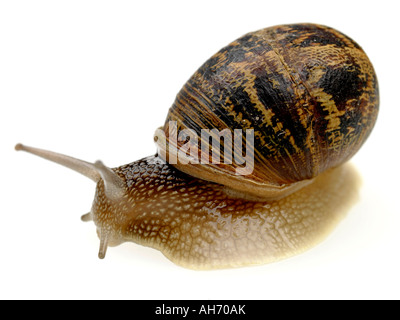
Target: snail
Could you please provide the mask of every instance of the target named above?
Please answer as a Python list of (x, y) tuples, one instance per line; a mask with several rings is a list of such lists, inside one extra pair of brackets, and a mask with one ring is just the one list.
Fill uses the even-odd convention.
[[(81, 218), (85, 221), (94, 221), (100, 240), (99, 258), (104, 258), (108, 247), (133, 242), (160, 250), (166, 257), (181, 266), (197, 269), (210, 269), (236, 267), (273, 262), (302, 252), (322, 241), (340, 220), (357, 198), (358, 176), (348, 162), (364, 143), (370, 134), (376, 121), (379, 107), (379, 95), (377, 77), (370, 61), (359, 45), (347, 36), (332, 28), (314, 24), (294, 24), (275, 26), (246, 34), (222, 49), (203, 64), (184, 85), (169, 111), (164, 126), (156, 130), (157, 154), (117, 168), (108, 168), (101, 162), (90, 163), (67, 156), (18, 144), (15, 150), (23, 150), (68, 167), (88, 177), (97, 184), (95, 198), (90, 212)], [(219, 150), (211, 145), (214, 140), (221, 143)], [(228, 161), (220, 160), (228, 155)]]

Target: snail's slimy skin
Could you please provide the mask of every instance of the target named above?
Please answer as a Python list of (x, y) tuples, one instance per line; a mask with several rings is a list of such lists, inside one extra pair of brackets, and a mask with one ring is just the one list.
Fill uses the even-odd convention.
[[(321, 242), (340, 221), (358, 197), (359, 178), (352, 166), (347, 164), (335, 169), (330, 170), (317, 177), (313, 183), (283, 199), (267, 202), (255, 202), (232, 198), (225, 194), (223, 186), (197, 179), (177, 171), (171, 166), (163, 163), (154, 156), (112, 170), (126, 183), (126, 193), (121, 200), (110, 200), (105, 196), (103, 180), (98, 183), (91, 214), (101, 237), (107, 239), (109, 246), (129, 241), (157, 249), (176, 264), (193, 269), (211, 269), (246, 266), (273, 262), (301, 253)], [(104, 256), (105, 251), (99, 255)]]
[[(222, 49), (203, 64), (185, 84), (170, 109), (163, 127), (157, 131), (158, 152), (169, 164), (154, 156), (114, 169), (107, 168), (101, 162), (91, 163), (63, 155), (18, 144), (15, 149), (32, 153), (75, 170), (97, 183), (96, 195), (91, 212), (81, 218), (85, 221), (94, 220), (100, 239), (99, 257), (104, 258), (108, 246), (113, 246), (129, 241), (158, 249), (174, 262), (187, 268), (204, 269), (235, 267), (273, 262), (302, 252), (323, 240), (342, 218), (357, 198), (359, 182), (358, 176), (352, 167), (346, 164), (365, 142), (375, 125), (379, 108), (379, 95), (378, 82), (373, 66), (360, 46), (347, 36), (329, 27), (312, 24), (295, 24), (271, 27), (247, 34)], [(220, 150), (215, 150), (209, 137), (201, 135), (202, 131), (211, 129), (216, 140), (221, 140), (220, 132), (246, 131), (246, 139), (234, 140), (234, 162), (223, 163), (210, 161), (213, 153), (219, 158), (232, 141), (224, 135)], [(178, 151), (185, 150), (183, 160), (188, 160), (186, 139), (174, 139), (187, 129), (201, 137), (193, 145), (194, 155), (203, 162), (170, 161)], [(254, 166), (252, 173), (237, 175), (244, 144)], [(253, 138), (247, 138), (247, 131), (254, 132)]]

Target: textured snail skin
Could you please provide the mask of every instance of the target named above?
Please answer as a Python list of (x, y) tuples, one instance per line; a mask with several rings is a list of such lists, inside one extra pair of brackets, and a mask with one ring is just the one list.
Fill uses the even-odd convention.
[[(169, 121), (178, 122), (178, 132), (186, 128), (192, 129), (199, 135), (203, 128), (230, 129), (253, 129), (255, 133), (255, 143), (254, 150), (255, 168), (252, 175), (237, 177), (234, 173), (238, 165), (211, 164), (198, 169), (198, 165), (175, 165), (178, 169), (192, 175), (226, 185), (232, 188), (266, 198), (284, 196), (298, 189), (290, 186), (315, 177), (329, 168), (336, 167), (347, 161), (358, 151), (369, 135), (376, 121), (379, 103), (378, 82), (372, 65), (361, 47), (347, 36), (331, 28), (313, 24), (294, 24), (277, 26), (250, 33), (238, 39), (222, 49), (201, 66), (182, 88), (168, 114), (164, 128), (166, 135), (169, 131)], [(177, 142), (177, 149), (181, 148), (185, 141)], [(200, 153), (199, 158), (208, 156)]]
[(110, 201), (104, 194), (104, 185), (102, 181), (98, 182), (95, 199), (91, 212), (100, 235), (106, 233), (109, 245), (117, 245), (123, 242), (133, 242), (158, 249), (175, 264), (194, 269), (210, 269), (236, 267), (273, 262), (302, 252), (320, 242), (336, 225), (344, 216), (349, 207), (358, 197), (359, 176), (350, 165), (345, 165), (322, 174), (310, 185), (291, 195), (278, 201), (256, 202), (229, 197), (224, 191), (223, 186), (191, 177), (176, 170), (172, 166), (163, 163), (156, 157), (151, 157), (112, 170), (127, 183), (126, 195), (121, 199)]
[[(201, 129), (255, 129), (255, 166), (253, 174), (243, 177), (234, 175), (235, 164), (186, 165), (165, 163), (156, 155), (114, 169), (108, 168), (100, 162), (90, 163), (67, 156), (18, 144), (15, 150), (23, 150), (73, 169), (98, 183), (92, 210), (81, 218), (85, 221), (94, 221), (100, 240), (99, 258), (104, 258), (108, 247), (127, 242), (133, 242), (157, 249), (174, 262), (185, 267), (197, 269), (227, 268), (272, 262), (298, 254), (319, 243), (334, 228), (357, 198), (359, 183), (358, 175), (352, 167), (346, 163), (358, 150), (370, 134), (377, 117), (379, 100), (377, 79), (372, 66), (364, 52), (353, 40), (331, 28), (309, 24), (298, 24), (273, 27), (247, 34), (224, 48), (207, 61), (189, 80), (178, 94), (175, 102), (169, 111), (164, 128), (166, 142), (172, 144), (169, 138), (169, 121), (176, 121), (178, 131), (189, 127), (200, 135)], [(159, 139), (158, 149), (171, 156), (169, 145), (162, 146)], [(209, 153), (200, 154), (200, 158), (210, 157)]]

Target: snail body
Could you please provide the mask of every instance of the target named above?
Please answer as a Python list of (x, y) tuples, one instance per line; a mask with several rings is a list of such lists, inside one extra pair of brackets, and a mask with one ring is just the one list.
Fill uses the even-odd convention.
[[(331, 28), (310, 24), (299, 24), (272, 27), (245, 35), (221, 50), (207, 61), (185, 84), (169, 111), (164, 126), (158, 130), (158, 154), (117, 168), (108, 168), (99, 161), (93, 164), (48, 151), (19, 145), (15, 149), (30, 152), (78, 171), (98, 183), (91, 212), (81, 218), (85, 221), (94, 220), (101, 241), (99, 257), (104, 258), (108, 247), (130, 241), (158, 249), (174, 262), (185, 267), (207, 269), (239, 266), (271, 262), (299, 253), (316, 244), (333, 228), (356, 198), (358, 181), (356, 174), (346, 163), (361, 147), (371, 132), (377, 117), (379, 101), (377, 79), (372, 66), (364, 52), (353, 40)], [(211, 141), (201, 141), (209, 148), (203, 148), (200, 143), (191, 145), (191, 153), (208, 164), (194, 162), (184, 150), (187, 139), (172, 139), (172, 133), (181, 134), (185, 129), (200, 136), (203, 129), (233, 132), (237, 130), (252, 130), (254, 134), (254, 149), (250, 152), (255, 166), (245, 175), (237, 175), (242, 166), (233, 160), (229, 163), (212, 162)], [(173, 164), (170, 160), (175, 158), (179, 161)]]

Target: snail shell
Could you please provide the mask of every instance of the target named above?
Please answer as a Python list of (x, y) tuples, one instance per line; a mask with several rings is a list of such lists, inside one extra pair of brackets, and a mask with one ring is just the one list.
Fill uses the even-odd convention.
[[(202, 129), (230, 129), (251, 129), (255, 131), (254, 150), (254, 171), (248, 175), (238, 177), (235, 173), (238, 166), (235, 162), (231, 164), (187, 165), (175, 164), (178, 169), (198, 178), (222, 184), (238, 191), (266, 199), (283, 197), (295, 191), (327, 169), (339, 166), (350, 159), (360, 148), (370, 134), (377, 118), (379, 101), (377, 78), (372, 65), (363, 50), (353, 40), (332, 28), (313, 24), (294, 24), (277, 26), (250, 33), (238, 39), (222, 49), (201, 66), (182, 88), (168, 114), (164, 128), (168, 140), (170, 121), (176, 121), (178, 133), (188, 127), (200, 136)], [(174, 145), (162, 151), (179, 150), (186, 141), (173, 141)], [(199, 146), (199, 159), (208, 158), (209, 154), (201, 154), (204, 149)]]
[[(70, 168), (97, 182), (96, 194), (91, 211), (81, 218), (85, 221), (94, 220), (100, 239), (99, 257), (104, 258), (108, 246), (114, 246), (128, 241), (156, 248), (177, 264), (198, 269), (233, 267), (276, 261), (299, 253), (320, 242), (337, 223), (357, 197), (358, 177), (350, 165), (342, 165), (355, 154), (369, 136), (377, 117), (379, 101), (377, 79), (372, 66), (364, 52), (353, 40), (331, 28), (310, 24), (298, 24), (272, 27), (245, 35), (221, 50), (207, 61), (185, 84), (169, 111), (162, 133), (165, 139), (157, 139), (159, 154), (165, 154), (170, 160), (186, 142), (171, 139), (171, 133), (179, 133), (186, 129), (191, 129), (200, 136), (202, 129), (254, 130), (254, 169), (250, 175), (237, 176), (237, 163), (184, 164), (181, 157), (177, 164), (165, 163), (158, 154), (117, 168), (108, 168), (100, 162), (90, 163), (63, 155), (18, 144), (15, 149), (32, 153)], [(195, 149), (200, 159), (210, 160), (210, 152), (197, 145)], [(176, 128), (171, 128), (171, 122), (176, 124)]]

